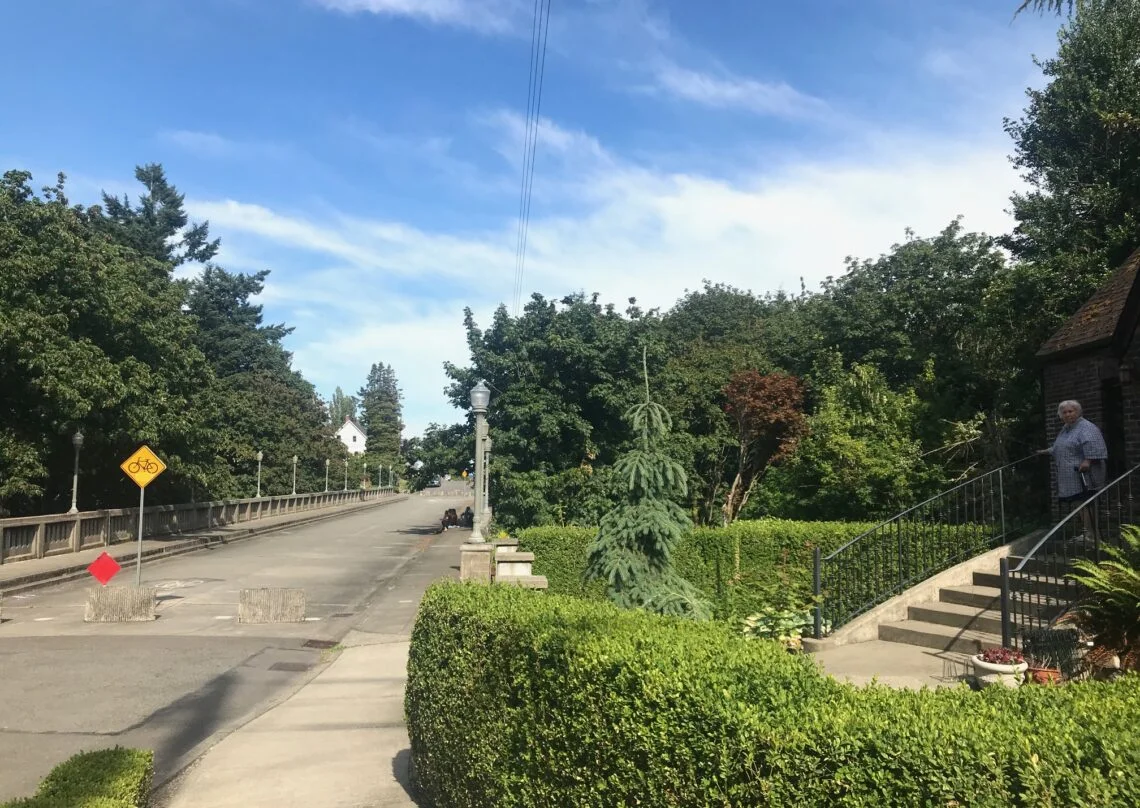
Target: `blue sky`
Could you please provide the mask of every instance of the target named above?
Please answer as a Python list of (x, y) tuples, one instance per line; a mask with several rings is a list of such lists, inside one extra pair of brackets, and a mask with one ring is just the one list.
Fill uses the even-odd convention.
[[(393, 364), (404, 391), (408, 435), (460, 416), (444, 399), (442, 361), (466, 361), (461, 309), (469, 304), (482, 324), (500, 302), (511, 303), (534, 0), (40, 0), (2, 5), (0, 26), (28, 69), (0, 81), (0, 167), (31, 169), (41, 185), (65, 170), (75, 201), (96, 202), (99, 189), (135, 194), (133, 166), (161, 161), (197, 219), (207, 219), (224, 244), (218, 262), (235, 271), (272, 270), (263, 299), (268, 319), (296, 326), (288, 342), (298, 366), (326, 397), (337, 385), (354, 392), (375, 360)], [(1031, 58), (1055, 51), (1057, 17), (1012, 16), (1016, 0), (800, 0), (553, 0), (524, 287), (550, 296), (597, 291), (608, 301), (665, 307), (706, 278), (760, 291), (809, 287), (842, 270), (844, 256), (874, 257), (902, 238), (906, 226), (930, 235), (961, 213), (971, 229), (1000, 233), (1008, 227), (1007, 195), (1019, 185), (1001, 122), (1021, 112), (1025, 87), (1041, 83)]]

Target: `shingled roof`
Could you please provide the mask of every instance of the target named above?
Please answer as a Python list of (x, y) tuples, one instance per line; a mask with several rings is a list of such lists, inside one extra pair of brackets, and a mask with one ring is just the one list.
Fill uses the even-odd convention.
[(1140, 262), (1140, 249), (1137, 249), (1120, 267), (1073, 316), (1062, 325), (1037, 352), (1037, 358), (1054, 358), (1058, 355), (1090, 350), (1111, 344), (1115, 339), (1129, 336), (1128, 332), (1135, 328), (1135, 320), (1140, 302), (1140, 286), (1136, 283)]

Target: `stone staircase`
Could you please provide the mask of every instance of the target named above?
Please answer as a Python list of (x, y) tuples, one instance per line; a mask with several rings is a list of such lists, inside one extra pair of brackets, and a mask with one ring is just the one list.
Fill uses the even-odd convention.
[(532, 568), (535, 557), (534, 553), (519, 551), (517, 538), (494, 541), (493, 581), (496, 583), (512, 585), (535, 589), (548, 589), (548, 582), (546, 576), (534, 575)]
[[(937, 600), (909, 606), (907, 619), (878, 625), (878, 637), (882, 640), (972, 655), (988, 648), (1001, 646), (1000, 572), (995, 571), (973, 572), (972, 584), (940, 588)], [(1056, 579), (1043, 577), (1025, 584), (1030, 590), (1048, 596), (1059, 586)], [(1047, 618), (1057, 611), (1047, 596), (1042, 604), (1027, 604), (1026, 608), (1033, 608)], [(1010, 566), (1014, 567), (1022, 561), (1020, 557), (1010, 556)], [(1027, 569), (1043, 563), (1035, 560)]]

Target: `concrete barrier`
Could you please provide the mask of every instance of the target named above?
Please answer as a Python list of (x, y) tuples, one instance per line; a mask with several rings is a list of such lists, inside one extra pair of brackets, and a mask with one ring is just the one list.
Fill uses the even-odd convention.
[(276, 588), (240, 589), (239, 596), (238, 623), (275, 623), (304, 622), (306, 610), (306, 598), (304, 589)]
[(101, 587), (90, 590), (85, 608), (85, 622), (131, 622), (152, 621), (156, 619), (156, 589), (149, 587), (119, 586), (115, 587)]

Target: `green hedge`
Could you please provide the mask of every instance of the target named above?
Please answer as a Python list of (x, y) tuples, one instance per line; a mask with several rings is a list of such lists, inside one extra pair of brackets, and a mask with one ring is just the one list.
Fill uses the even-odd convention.
[(740, 639), (722, 624), (689, 622), (618, 610), (606, 604), (509, 588), (437, 583), (426, 593), (412, 637), (405, 705), (417, 782), (426, 803), (441, 808), (587, 806), (972, 806), (1119, 806), (1140, 804), (1140, 675), (1115, 682), (1017, 689), (897, 691), (874, 686), (859, 690), (821, 675), (809, 657), (787, 655), (776, 643)]
[(144, 808), (149, 804), (150, 787), (153, 774), (153, 752), (116, 747), (111, 749), (80, 753), (55, 767), (41, 783), (35, 796), (6, 803), (1, 808)]
[[(811, 590), (813, 548), (818, 545), (824, 553), (830, 552), (872, 527), (873, 523), (827, 522), (803, 522), (790, 520), (764, 519), (736, 522), (725, 528), (696, 528), (688, 534), (677, 549), (674, 560), (678, 573), (695, 585), (713, 601), (719, 617), (735, 617), (750, 614), (764, 604), (766, 588), (775, 586), (794, 589), (806, 600)], [(583, 578), (588, 548), (596, 531), (589, 528), (559, 527), (525, 528), (518, 536), (521, 548), (536, 553), (535, 572), (548, 578), (550, 592), (594, 599), (604, 598), (604, 587), (600, 582), (584, 583)], [(740, 578), (736, 578), (735, 554), (738, 543), (740, 548)]]

